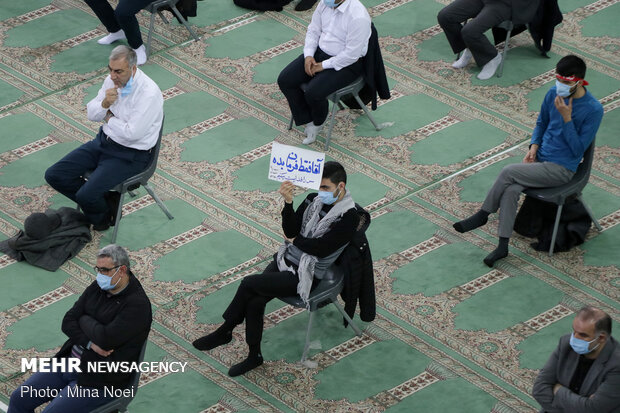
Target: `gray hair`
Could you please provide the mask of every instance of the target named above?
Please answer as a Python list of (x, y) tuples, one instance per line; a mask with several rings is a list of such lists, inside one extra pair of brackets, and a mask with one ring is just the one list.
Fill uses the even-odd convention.
[(97, 255), (97, 258), (102, 258), (107, 257), (111, 258), (115, 266), (120, 266), (125, 265), (129, 271), (130, 265), (129, 258), (128, 254), (125, 249), (115, 244), (110, 244), (100, 249)]
[(115, 60), (124, 59), (128, 64), (130, 68), (137, 65), (137, 57), (135, 51), (131, 47), (124, 45), (119, 45), (113, 49), (110, 55), (109, 60)]

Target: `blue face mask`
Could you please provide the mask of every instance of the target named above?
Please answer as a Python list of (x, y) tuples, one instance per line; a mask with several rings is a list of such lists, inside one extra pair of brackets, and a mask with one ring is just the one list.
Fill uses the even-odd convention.
[(111, 276), (107, 276), (98, 272), (97, 275), (96, 279), (99, 286), (102, 290), (106, 291), (114, 289), (118, 284), (120, 282), (120, 278), (113, 286), (111, 283), (112, 278), (114, 277), (120, 268)]
[(561, 97), (567, 97), (571, 95), (572, 94), (571, 89), (574, 85), (573, 86), (562, 83), (558, 80), (556, 80), (556, 94)]
[(334, 196), (332, 192), (326, 191), (319, 191), (318, 194), (319, 198), (321, 199), (322, 203), (326, 205), (330, 205), (334, 204), (337, 200), (339, 195), (340, 195), (340, 191), (339, 191), (337, 196)]
[(126, 84), (121, 90), (121, 97), (125, 97), (129, 95), (132, 91), (134, 76), (132, 75)]
[(336, 1), (337, 0), (323, 0), (324, 3), (327, 7), (334, 8), (337, 6)]
[(592, 341), (587, 341), (580, 339), (576, 338), (573, 332), (570, 339), (570, 344), (572, 348), (577, 354), (584, 355), (590, 353), (598, 347), (598, 343), (593, 349), (589, 349), (589, 345), (597, 339), (593, 339)]

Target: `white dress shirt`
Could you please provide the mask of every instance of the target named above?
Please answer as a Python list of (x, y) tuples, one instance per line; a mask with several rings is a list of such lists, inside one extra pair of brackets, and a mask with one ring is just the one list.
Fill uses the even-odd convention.
[(317, 45), (326, 53), (333, 57), (322, 62), (322, 68), (327, 69), (333, 69), (337, 71), (354, 63), (360, 58), (366, 55), (371, 31), (371, 19), (364, 5), (358, 0), (346, 0), (335, 8), (328, 7), (321, 1), (313, 14), (312, 19), (307, 31), (304, 49), (304, 57), (313, 56), (317, 49)]
[[(125, 97), (121, 96), (121, 89), (118, 89), (118, 99), (108, 108), (114, 115), (103, 126), (103, 132), (111, 139), (124, 146), (141, 150), (151, 149), (156, 144), (163, 119), (163, 95), (158, 85), (138, 68), (135, 72), (131, 93)], [(106, 90), (116, 87), (108, 74), (96, 97), (87, 104), (88, 119), (92, 121), (103, 121), (108, 110), (102, 107), (102, 103), (105, 98)]]

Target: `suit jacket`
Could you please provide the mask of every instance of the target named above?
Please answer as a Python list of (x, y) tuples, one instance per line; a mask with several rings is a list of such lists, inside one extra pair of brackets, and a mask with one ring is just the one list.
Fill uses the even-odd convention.
[(526, 24), (532, 21), (538, 9), (539, 3), (540, 0), (511, 0), (511, 7), (512, 15), (511, 19), (514, 25), (522, 24)]
[[(540, 412), (555, 413), (620, 413), (620, 346), (617, 341), (610, 336), (605, 346), (592, 365), (582, 384), (579, 394), (573, 393), (568, 387), (579, 361), (579, 355), (573, 351), (569, 344), (570, 334), (562, 336), (557, 347), (539, 374), (534, 384), (533, 391), (533, 396), (542, 406)], [(553, 386), (559, 382), (563, 387), (553, 396)]]

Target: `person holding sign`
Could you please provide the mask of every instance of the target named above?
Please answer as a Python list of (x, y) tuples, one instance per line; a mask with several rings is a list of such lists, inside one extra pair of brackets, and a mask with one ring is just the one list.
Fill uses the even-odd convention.
[(371, 31), (371, 19), (364, 5), (358, 0), (323, 0), (317, 7), (314, 13), (306, 35), (303, 55), (300, 56), (283, 69), (278, 78), (278, 85), (288, 101), (296, 126), (305, 125), (306, 137), (302, 143), (307, 144), (314, 142), (328, 115), (328, 105), (327, 96), (339, 89), (351, 83), (363, 73), (363, 64), (361, 58), (366, 55)]
[(297, 209), (293, 209), (293, 193), (294, 185), (288, 180), (281, 184), (279, 191), (285, 202), (282, 212), (282, 226), (284, 234), (284, 240), (273, 260), (262, 273), (245, 277), (241, 282), (234, 297), (223, 315), (224, 322), (217, 330), (194, 341), (192, 346), (203, 351), (210, 350), (231, 341), (233, 328), (246, 320), (246, 341), (249, 347), (249, 354), (246, 359), (230, 368), (229, 375), (234, 377), (245, 373), (263, 364), (260, 346), (263, 328), (263, 317), (266, 304), (275, 297), (298, 295), (306, 302), (310, 292), (317, 283), (314, 278), (327, 270), (354, 236), (359, 220), (355, 204), (346, 186), (347, 175), (341, 163), (331, 161), (324, 164), (322, 178), (319, 192), (308, 195)]

